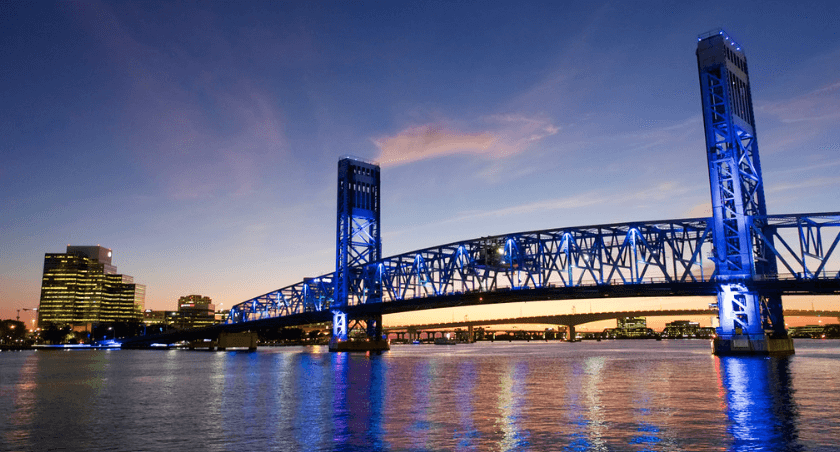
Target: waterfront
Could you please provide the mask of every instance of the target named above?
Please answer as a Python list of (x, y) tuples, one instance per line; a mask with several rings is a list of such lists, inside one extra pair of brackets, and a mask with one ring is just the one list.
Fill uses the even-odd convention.
[(0, 447), (4, 450), (368, 450), (612, 450), (699, 451), (724, 450), (831, 451), (840, 443), (840, 375), (840, 341), (796, 340), (797, 354), (789, 359), (712, 357), (706, 340), (679, 341), (610, 341), (569, 344), (554, 342), (461, 344), (453, 347), (403, 345), (381, 355), (331, 354), (323, 347), (262, 348), (257, 352), (128, 351), (29, 351), (0, 353)]

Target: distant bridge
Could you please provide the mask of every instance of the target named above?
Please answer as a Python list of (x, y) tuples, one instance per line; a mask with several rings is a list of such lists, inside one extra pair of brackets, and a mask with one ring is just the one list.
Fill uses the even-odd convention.
[[(454, 320), (450, 322), (398, 325), (390, 325), (384, 329), (388, 331), (394, 331), (410, 329), (423, 330), (435, 330), (473, 326), (531, 324), (569, 326), (575, 326), (597, 321), (610, 320), (625, 317), (667, 317), (717, 315), (717, 310), (709, 309), (649, 309), (647, 310), (635, 310), (604, 312), (592, 312), (505, 318), (496, 319)], [(840, 322), (840, 311), (816, 310), (784, 310), (785, 316), (796, 317), (800, 316), (833, 318)]]

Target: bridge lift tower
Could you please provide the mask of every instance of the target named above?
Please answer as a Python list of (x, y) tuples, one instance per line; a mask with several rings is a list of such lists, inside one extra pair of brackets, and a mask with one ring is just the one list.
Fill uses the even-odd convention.
[(697, 57), (701, 91), (714, 224), (714, 260), (716, 264), (716, 280), (719, 284), (718, 297), (719, 324), (712, 351), (718, 355), (741, 354), (765, 354), (784, 355), (794, 353), (793, 344), (786, 332), (780, 295), (760, 293), (750, 282), (777, 274), (775, 256), (759, 236), (773, 237), (764, 233), (766, 226), (766, 209), (746, 58), (740, 45), (721, 29), (698, 36)]
[[(382, 258), (380, 223), (380, 166), (350, 157), (340, 159), (338, 166), (336, 263), (334, 296), (331, 308), (333, 315), (333, 332), (329, 349), (333, 351), (372, 351), (389, 349), (388, 342), (382, 339), (382, 318), (381, 309), (377, 309), (381, 302), (381, 282), (376, 281), (374, 268), (370, 265)], [(350, 334), (360, 326), (362, 334)]]

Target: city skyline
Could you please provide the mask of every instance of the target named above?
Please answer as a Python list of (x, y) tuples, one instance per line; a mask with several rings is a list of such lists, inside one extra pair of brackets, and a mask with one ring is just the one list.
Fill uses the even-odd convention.
[(59, 251), (66, 244), (107, 246), (122, 270), (147, 286), (147, 309), (170, 309), (184, 293), (202, 293), (224, 307), (334, 269), (336, 162), (348, 153), (382, 165), (382, 235), (384, 256), (447, 242), (522, 230), (709, 215), (709, 187), (694, 47), (698, 34), (720, 26), (744, 45), (748, 60), (769, 213), (839, 211), (840, 38), (830, 29), (840, 7), (829, 2), (764, 6), (746, 4), (666, 10), (660, 3), (580, 5), (497, 3), (491, 8), (462, 4), (312, 6), (304, 3), (242, 7), (231, 5), (114, 4), (94, 2), (59, 4), (33, 13), (23, 6), (7, 6), (2, 46), (9, 62), (2, 94), (3, 167), (0, 172), (3, 209), (0, 275), (0, 318), (14, 318), (16, 309), (37, 307), (44, 254)]

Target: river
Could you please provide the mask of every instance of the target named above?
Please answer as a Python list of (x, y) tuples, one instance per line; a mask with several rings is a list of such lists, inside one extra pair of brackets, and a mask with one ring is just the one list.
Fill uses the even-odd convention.
[(840, 451), (840, 341), (796, 340), (796, 355), (788, 358), (722, 358), (711, 356), (708, 341), (695, 340), (574, 342), (481, 343), (453, 345), (397, 345), (381, 355), (328, 353), (325, 347), (260, 348), (257, 352), (215, 352), (178, 350), (44, 351), (2, 352), (0, 360), (0, 450), (29, 451), (162, 451), (185, 450), (216, 451), (424, 451), (428, 450), (489, 451)]

